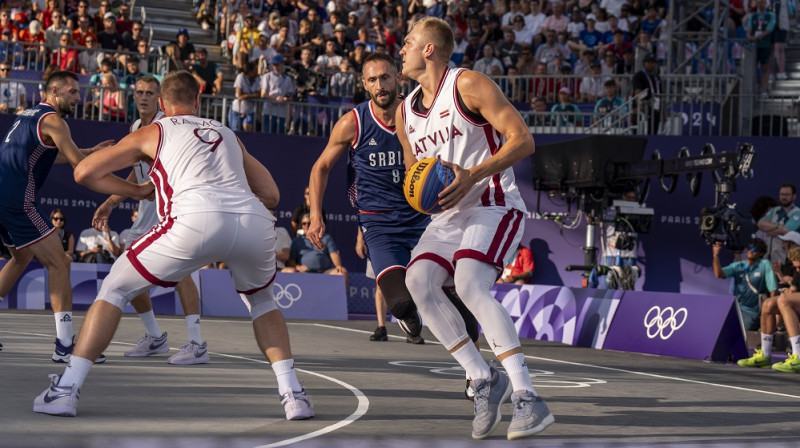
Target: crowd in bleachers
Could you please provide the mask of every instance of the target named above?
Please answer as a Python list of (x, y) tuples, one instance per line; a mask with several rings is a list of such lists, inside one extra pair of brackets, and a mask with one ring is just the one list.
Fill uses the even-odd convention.
[[(381, 50), (397, 57), (407, 29), (422, 16), (438, 16), (452, 24), (456, 41), (451, 66), (470, 68), (496, 78), (508, 95), (522, 110), (530, 109), (536, 98), (542, 98), (552, 112), (570, 111), (561, 98), (577, 105), (592, 117), (600, 101), (606, 99), (606, 83), (613, 80), (622, 99), (635, 93), (631, 83), (646, 57), (656, 60), (662, 69), (668, 51), (672, 51), (666, 0), (507, 0), (503, 1), (453, 0), (374, 1), (370, 0), (195, 0), (194, 14), (202, 27), (220, 30), (223, 55), (240, 73), (234, 82), (236, 98), (232, 111), (240, 116), (228, 118), (242, 128), (257, 119), (249, 118), (254, 100), (284, 98), (301, 102), (332, 98), (355, 104), (366, 98), (358, 80), (362, 62), (368, 53)], [(163, 75), (175, 69), (192, 70), (206, 94), (215, 95), (223, 92), (223, 73), (202, 48), (195, 48), (186, 29), (178, 30), (174, 41), (155, 49), (144, 35), (142, 22), (131, 19), (130, 5), (120, 0), (52, 0), (27, 2), (8, 0), (0, 13), (0, 56), (16, 69), (43, 70), (50, 64), (88, 76), (99, 87), (106, 62), (123, 90), (142, 74)], [(747, 37), (750, 11), (758, 17), (759, 0), (730, 1), (726, 23), (729, 37)], [(279, 73), (292, 85), (272, 95), (266, 82), (275, 60), (284, 65)], [(780, 1), (776, 0), (773, 26), (776, 36), (783, 27), (783, 17), (795, 11), (780, 12)], [(729, 42), (730, 67), (735, 67), (739, 42)], [(700, 74), (706, 70), (702, 56), (686, 70)], [(686, 27), (699, 32), (708, 25), (693, 19)], [(779, 77), (786, 77), (778, 53)], [(249, 63), (254, 63), (255, 71), (248, 72)]]

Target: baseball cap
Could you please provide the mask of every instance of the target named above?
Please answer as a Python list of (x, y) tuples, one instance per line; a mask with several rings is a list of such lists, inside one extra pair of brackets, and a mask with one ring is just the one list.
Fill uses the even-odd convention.
[(649, 61), (653, 61), (653, 62), (657, 61), (655, 54), (651, 53), (650, 53), (646, 55), (643, 60), (645, 62)]
[(285, 58), (281, 55), (280, 54), (273, 56), (269, 63), (272, 65), (276, 65), (285, 62)]
[(189, 33), (187, 29), (185, 28), (179, 28), (177, 32), (177, 36), (184, 35), (189, 36)]
[(116, 20), (116, 16), (111, 12), (107, 12), (103, 17), (104, 20), (110, 18)]
[(599, 61), (598, 60), (594, 60), (590, 63), (590, 67), (600, 67), (601, 65)]
[(571, 89), (568, 87), (562, 87), (559, 91), (559, 93), (563, 93), (570, 94), (572, 93)]
[(346, 31), (347, 29), (347, 27), (343, 24), (340, 23), (335, 26), (334, 31), (338, 32), (339, 31)]
[(784, 241), (789, 241), (793, 242), (798, 245), (800, 245), (800, 233), (799, 233), (795, 231), (790, 231), (786, 233), (786, 234), (778, 236), (778, 238)]

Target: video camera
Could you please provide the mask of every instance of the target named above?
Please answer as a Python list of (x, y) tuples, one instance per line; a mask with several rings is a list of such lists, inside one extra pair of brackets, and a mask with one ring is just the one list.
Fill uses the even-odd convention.
[(756, 230), (756, 227), (751, 217), (736, 210), (733, 205), (724, 204), (716, 207), (703, 207), (700, 219), (700, 228), (702, 237), (710, 244), (720, 242), (732, 251), (739, 252), (743, 250), (749, 243)]

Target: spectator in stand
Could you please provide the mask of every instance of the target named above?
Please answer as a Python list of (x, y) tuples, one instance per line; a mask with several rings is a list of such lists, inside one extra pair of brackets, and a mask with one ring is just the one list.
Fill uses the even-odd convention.
[(785, 54), (790, 26), (790, 15), (796, 15), (796, 11), (790, 11), (790, 9), (796, 9), (794, 3), (787, 0), (776, 0), (772, 2), (773, 12), (776, 18), (776, 24), (772, 35), (773, 47), (773, 55), (778, 71), (774, 78), (781, 80), (789, 79), (786, 73), (786, 58)]
[(91, 24), (90, 28), (93, 33), (95, 30), (95, 25), (93, 22), (93, 18), (88, 12), (88, 0), (79, 0), (77, 4), (77, 8), (75, 12), (68, 16), (67, 25), (73, 31), (79, 28), (79, 20), (84, 17), (87, 21), (87, 24)]
[(130, 7), (127, 3), (122, 3), (119, 7), (118, 12), (118, 16), (116, 20), (117, 31), (124, 36), (127, 33), (132, 33), (133, 22), (130, 17), (131, 12)]
[(463, 58), (468, 45), (467, 39), (464, 39), (464, 35), (460, 28), (456, 27), (453, 31), (454, 37), (454, 49), (451, 58), (451, 60), (454, 64), (459, 65)]
[[(123, 33), (122, 32), (123, 40), (122, 45), (125, 50), (129, 51), (134, 52), (138, 51), (138, 46), (139, 40), (144, 39), (143, 30), (143, 23), (137, 20), (132, 22), (129, 30)], [(116, 23), (119, 24), (119, 21)]]
[(336, 42), (334, 38), (330, 38), (325, 40), (325, 52), (317, 57), (315, 63), (314, 70), (321, 73), (334, 72), (338, 70), (344, 58), (341, 55), (337, 54)]
[(241, 69), (245, 67), (245, 65), (250, 59), (250, 53), (252, 48), (256, 46), (260, 32), (256, 29), (255, 18), (252, 14), (248, 14), (244, 20), (244, 24), (241, 29), (237, 34), (233, 49), (233, 63), (234, 67)]
[(32, 20), (27, 28), (20, 31), (19, 36), (19, 41), (25, 54), (26, 68), (37, 70), (42, 68), (40, 61), (43, 61), (46, 53), (46, 48), (43, 44), (45, 43), (45, 35), (40, 22), (36, 20)]
[(545, 42), (536, 48), (535, 57), (536, 61), (541, 63), (548, 64), (554, 59), (556, 53), (563, 55), (564, 53), (564, 49), (562, 45), (557, 42), (557, 35), (555, 31), (547, 30), (545, 33)]
[(280, 54), (288, 54), (294, 46), (295, 42), (294, 38), (289, 33), (289, 27), (288, 23), (282, 23), (277, 34), (271, 35), (270, 42), (270, 46), (276, 50)]
[(609, 29), (604, 35), (606, 43), (613, 43), (613, 36), (617, 31), (621, 31), (623, 34), (624, 41), (630, 42), (631, 36), (628, 32), (620, 27), (618, 17), (611, 15), (608, 20), (609, 25)]
[(777, 286), (776, 277), (772, 270), (770, 262), (762, 257), (766, 254), (766, 245), (763, 240), (755, 238), (751, 240), (750, 244), (745, 250), (745, 260), (735, 262), (723, 268), (718, 257), (722, 247), (721, 243), (715, 243), (712, 247), (712, 264), (716, 278), (733, 278), (734, 295), (738, 303), (744, 325), (746, 331), (755, 331), (760, 329), (760, 301), (763, 296), (774, 296)]
[[(541, 6), (541, 1), (547, 1), (545, 0), (532, 0), (529, 4), (529, 12), (524, 16), (525, 20), (525, 27), (530, 30), (533, 37), (532, 46), (535, 47), (539, 45), (544, 39), (542, 35), (544, 28), (543, 30), (544, 21), (547, 17)], [(523, 3), (523, 12), (525, 12), (525, 7)]]
[(281, 24), (281, 19), (280, 15), (277, 11), (273, 11), (269, 13), (267, 18), (259, 23), (257, 27), (261, 35), (266, 35), (269, 39), (275, 34), (277, 34)]
[(308, 20), (304, 19), (299, 22), (299, 31), (297, 37), (297, 45), (295, 49), (295, 58), (302, 49), (310, 49), (312, 53), (312, 57), (315, 58), (324, 44), (321, 34), (313, 35), (311, 24)]
[(538, 63), (535, 69), (534, 76), (530, 83), (530, 95), (541, 97), (547, 99), (554, 99), (555, 95), (559, 88), (559, 86), (555, 78), (551, 76), (548, 76), (546, 64)]
[(613, 33), (613, 42), (606, 46), (606, 52), (612, 51), (618, 59), (622, 59), (624, 56), (624, 52), (628, 49), (633, 50), (633, 45), (629, 42), (625, 41), (624, 34), (625, 33), (618, 29)]
[(77, 243), (75, 247), (78, 261), (85, 263), (98, 263), (111, 264), (123, 251), (123, 247), (121, 246), (117, 232), (110, 230), (106, 221), (104, 227), (100, 230), (90, 227), (81, 232)]
[(756, 47), (756, 59), (761, 69), (760, 89), (763, 97), (768, 97), (769, 83), (770, 63), (772, 36), (777, 20), (775, 14), (767, 9), (767, 0), (756, 0), (756, 4), (757, 10), (749, 15), (745, 28), (747, 35), (747, 40), (754, 43)]
[(595, 103), (605, 94), (604, 79), (602, 76), (600, 62), (598, 61), (592, 61), (589, 66), (589, 73), (581, 79), (579, 91), (581, 95), (581, 101), (584, 102)]
[[(537, 64), (533, 56), (533, 52), (532, 47), (523, 47), (520, 53), (520, 56), (518, 60), (517, 65), (518, 74), (522, 76), (529, 76), (534, 74)], [(526, 79), (525, 82), (529, 82)]]
[[(55, 11), (63, 12), (59, 7), (59, 0), (48, 0), (45, 2), (47, 7), (41, 13), (41, 20), (46, 29), (53, 24), (52, 15)], [(9, 16), (10, 20), (10, 10), (8, 10)]]
[(650, 5), (646, 11), (646, 15), (640, 24), (639, 28), (640, 32), (647, 33), (653, 39), (659, 39), (660, 35), (662, 19), (659, 18), (657, 9), (655, 5)]
[(325, 81), (314, 69), (314, 56), (311, 48), (302, 48), (300, 55), (300, 59), (294, 62), (291, 66), (291, 70), (286, 73), (293, 77), (295, 82), (296, 94), (299, 101), (303, 101), (307, 100), (308, 96), (315, 96), (320, 95), (325, 86)]
[(372, 17), (370, 22), (371, 30), (376, 35), (376, 45), (383, 45), (386, 47), (383, 51), (392, 56), (396, 55), (398, 41), (397, 37), (386, 27), (381, 16)]
[[(99, 5), (99, 7), (94, 14), (94, 19), (93, 17), (95, 29), (98, 34), (105, 29), (105, 18), (107, 14), (111, 12), (113, 13), (110, 4), (110, 2), (106, 0), (102, 0)], [(92, 13), (92, 6), (90, 2), (89, 12)], [(115, 19), (116, 22), (116, 16)]]
[(250, 57), (250, 61), (257, 64), (259, 76), (268, 70), (268, 63), (274, 56), (278, 54), (273, 48), (268, 45), (269, 40), (266, 34), (259, 34), (258, 45), (251, 50)]
[(367, 53), (375, 52), (375, 44), (374, 39), (371, 38), (370, 31), (368, 28), (364, 27), (358, 30), (358, 39), (354, 43), (355, 46), (362, 45), (364, 46)]
[(203, 0), (198, 8), (196, 16), (196, 20), (203, 30), (208, 30), (214, 28), (215, 24), (215, 8), (216, 0)]
[(494, 56), (494, 48), (490, 45), (485, 45), (483, 48), (483, 57), (474, 62), (473, 70), (480, 72), (488, 76), (499, 76), (504, 74), (504, 67), (502, 62)]
[(609, 15), (617, 16), (617, 18), (620, 14), (623, 6), (628, 3), (628, 0), (600, 0), (600, 7), (606, 10)]
[[(341, 275), (345, 276), (345, 283), (347, 283), (347, 270), (342, 264), (341, 257), (332, 237), (326, 233), (321, 239), (326, 248), (320, 250), (315, 247), (304, 233), (294, 238), (290, 250), (290, 256), (286, 263), (286, 268), (281, 272), (314, 273), (322, 273), (334, 275)], [(310, 225), (310, 218), (308, 214), (302, 216), (300, 224), (303, 230), (307, 230)]]
[(119, 51), (123, 50), (123, 36), (117, 32), (116, 25), (116, 18), (112, 12), (108, 12), (104, 14), (103, 23), (103, 29), (97, 35), (97, 39), (102, 49), (113, 51)]
[(356, 44), (354, 49), (350, 56), (350, 63), (354, 70), (359, 73), (362, 71), (362, 67), (367, 54), (364, 44)]
[(552, 4), (553, 14), (545, 19), (542, 26), (543, 30), (547, 31), (562, 32), (566, 32), (569, 19), (563, 14), (564, 10), (564, 4), (559, 0), (557, 0)]
[(500, 24), (500, 17), (493, 12), (493, 7), (492, 2), (486, 0), (483, 4), (483, 8), (478, 15), (480, 20), (481, 26), (484, 30), (484, 34), (482, 38), (482, 42), (494, 45), (503, 39), (503, 33)]
[(568, 24), (567, 27), (568, 38), (572, 41), (573, 40), (577, 40), (581, 32), (586, 29), (586, 24), (584, 23), (582, 15), (579, 8), (575, 6), (572, 11), (571, 20)]
[(73, 48), (69, 48), (73, 45), (71, 38), (71, 34), (67, 29), (61, 36), (59, 43), (60, 45), (58, 50), (54, 51), (51, 62), (53, 64), (57, 64), (61, 70), (65, 70), (80, 74), (80, 70), (77, 50)]
[(635, 74), (632, 80), (632, 85), (634, 96), (645, 90), (648, 92), (645, 100), (647, 103), (649, 113), (646, 118), (648, 120), (649, 130), (650, 134), (656, 134), (659, 129), (661, 121), (661, 104), (662, 82), (658, 70), (658, 64), (655, 55), (650, 54), (644, 58), (643, 69)]
[(74, 261), (75, 247), (75, 240), (74, 236), (70, 231), (66, 230), (66, 214), (59, 208), (51, 210), (50, 219), (53, 225), (56, 230), (66, 256), (70, 262)]
[(622, 29), (628, 33), (631, 34), (639, 28), (639, 17), (631, 14), (631, 10), (629, 4), (623, 4), (621, 10), (620, 14), (618, 17), (619, 21), (618, 25), (620, 29)]
[(89, 19), (86, 17), (81, 17), (77, 19), (76, 28), (72, 33), (72, 39), (75, 44), (81, 46), (85, 46), (85, 41), (88, 36), (91, 36), (97, 43), (97, 35), (90, 29), (89, 24)]
[(505, 40), (497, 45), (497, 55), (506, 69), (516, 65), (518, 61), (522, 48), (520, 44), (516, 42), (515, 32), (511, 31), (505, 31)]
[(568, 87), (561, 87), (558, 92), (558, 102), (551, 107), (551, 120), (554, 125), (561, 127), (579, 126), (582, 125), (582, 120), (580, 108), (576, 104), (572, 103), (572, 90)]
[(512, 27), (509, 31), (506, 31), (506, 37), (509, 32), (513, 33), (515, 41), (526, 47), (531, 47), (534, 39), (534, 34), (532, 29), (525, 27), (525, 20), (523, 15), (518, 15), (513, 18)]
[[(48, 49), (52, 51), (58, 48), (60, 44), (61, 35), (66, 31), (69, 32), (69, 29), (63, 21), (63, 17), (60, 11), (54, 11), (51, 17), (53, 22), (49, 27), (45, 27), (45, 39)], [(2, 12), (0, 12), (0, 27), (2, 27)]]
[(609, 77), (614, 75), (617, 70), (618, 60), (615, 51), (604, 51), (604, 57), (601, 62), (601, 71), (602, 75)]
[(295, 90), (295, 85), (293, 79), (284, 73), (284, 68), (285, 58), (279, 54), (272, 58), (270, 62), (271, 70), (262, 76), (261, 81), (261, 97), (270, 100), (264, 103), (263, 112), (263, 124), (265, 132), (276, 133), (285, 133), (286, 129), (286, 122), (288, 105), (279, 104), (285, 102), (290, 101), (294, 98)]
[(322, 38), (322, 21), (318, 9), (313, 5), (306, 10), (303, 19), (308, 21), (310, 27), (310, 31), (311, 35), (316, 36)]
[(184, 63), (180, 58), (180, 54), (176, 44), (172, 43), (163, 46), (163, 55), (159, 60), (159, 74), (165, 75), (173, 71), (181, 70), (185, 69)]
[(560, 69), (565, 63), (565, 58), (563, 52), (560, 50), (554, 50), (551, 55), (551, 60), (546, 65), (548, 74), (559, 74)]
[(523, 24), (524, 22), (524, 13), (521, 11), (520, 2), (519, 0), (509, 0), (509, 10), (502, 15), (501, 22), (501, 29), (505, 32), (513, 29), (516, 17), (520, 17), (523, 18)]
[(649, 54), (655, 54), (656, 49), (649, 34), (642, 31), (637, 35), (637, 39), (635, 45), (635, 59), (638, 67), (642, 64), (645, 57)]
[(596, 19), (596, 29), (603, 33), (609, 31), (610, 27), (608, 20), (607, 12), (601, 8), (597, 8), (590, 16), (593, 14)]
[(765, 242), (767, 246), (766, 257), (772, 261), (783, 261), (786, 255), (781, 242), (778, 237), (792, 231), (797, 231), (800, 227), (800, 209), (795, 204), (797, 196), (797, 190), (795, 184), (786, 182), (780, 185), (778, 199), (779, 205), (772, 208), (759, 220), (757, 225), (758, 229), (766, 235)]
[(594, 50), (599, 45), (603, 44), (603, 34), (595, 28), (595, 17), (587, 17), (586, 22), (586, 29), (580, 32), (577, 41), (571, 41), (567, 44), (575, 51), (581, 51)]
[(527, 115), (526, 120), (527, 126), (549, 126), (552, 124), (550, 118), (551, 114), (547, 110), (546, 102), (542, 96), (534, 96), (531, 101), (531, 111)]
[(511, 283), (519, 285), (529, 284), (531, 280), (534, 270), (534, 260), (531, 250), (519, 243), (516, 253), (512, 256), (513, 261), (505, 267), (500, 277), (496, 282), (499, 283)]
[(578, 75), (584, 76), (589, 74), (590, 68), (591, 63), (596, 59), (594, 51), (589, 50), (585, 50), (580, 53), (580, 59), (575, 62), (574, 73)]
[(90, 35), (85, 37), (84, 43), (86, 50), (80, 52), (78, 56), (80, 70), (80, 74), (91, 75), (96, 73), (100, 70), (98, 58), (102, 58), (102, 53), (98, 52), (96, 38)]
[(102, 110), (102, 119), (111, 119), (114, 121), (124, 121), (127, 111), (127, 107), (125, 103), (125, 97), (117, 82), (116, 76), (111, 73), (104, 73), (101, 77), (101, 87), (102, 85), (100, 100), (95, 105), (96, 109)]
[(325, 39), (334, 37), (335, 28), (338, 24), (342, 24), (346, 27), (342, 22), (341, 14), (339, 12), (335, 12), (329, 15), (329, 20), (323, 22), (321, 26), (321, 33)]
[(107, 57), (103, 57), (99, 63), (99, 72), (92, 75), (88, 83), (93, 86), (100, 86), (102, 82), (102, 75), (106, 73), (113, 73), (113, 63), (111, 59)]
[(342, 54), (346, 57), (354, 51), (353, 41), (347, 39), (347, 27), (340, 23), (335, 26), (334, 37), (338, 47)]
[(13, 67), (8, 61), (0, 62), (0, 113), (11, 113), (18, 114), (22, 112), (27, 108), (27, 104), (25, 87), (19, 82), (7, 80), (12, 77)]
[(347, 37), (350, 41), (355, 42), (358, 38), (359, 20), (357, 12), (352, 11), (348, 13), (347, 20)]
[(21, 44), (17, 43), (14, 38), (12, 30), (7, 29), (2, 31), (2, 39), (0, 42), (0, 61), (6, 61), (16, 67), (23, 64), (25, 53)]
[(205, 48), (201, 48), (196, 51), (197, 61), (191, 67), (191, 73), (200, 85), (200, 91), (204, 94), (211, 94), (216, 95), (222, 91), (223, 73), (220, 67), (214, 62), (208, 60), (208, 53)]
[(261, 97), (261, 83), (258, 74), (258, 66), (256, 62), (252, 61), (248, 61), (235, 79), (234, 84), (236, 97), (231, 107), (228, 120), (230, 124), (230, 128), (236, 131), (243, 130), (250, 133), (254, 130), (256, 102), (254, 100)]
[(189, 61), (193, 56), (195, 52), (195, 48), (193, 44), (189, 40), (189, 33), (184, 27), (178, 30), (176, 37), (176, 44), (177, 44), (181, 60), (184, 61), (185, 66), (189, 66)]
[(343, 99), (348, 99), (352, 101), (357, 81), (357, 75), (350, 64), (350, 60), (346, 58), (343, 58), (339, 66), (339, 71), (333, 74), (329, 81), (329, 88), (328, 95), (331, 97), (340, 97)]
[(627, 123), (620, 122), (621, 118), (625, 111), (621, 109), (625, 101), (617, 95), (618, 88), (615, 80), (611, 79), (604, 82), (605, 95), (596, 102), (594, 109), (594, 121), (596, 122), (603, 119), (614, 110), (619, 109), (619, 114), (613, 117), (606, 123), (608, 127), (612, 126), (617, 127), (623, 127)]

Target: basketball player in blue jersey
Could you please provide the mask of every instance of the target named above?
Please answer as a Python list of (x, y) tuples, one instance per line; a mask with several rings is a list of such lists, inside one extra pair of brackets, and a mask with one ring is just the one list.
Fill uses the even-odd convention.
[[(372, 99), (357, 106), (337, 122), (326, 147), (312, 169), (309, 183), (311, 224), (308, 231), (309, 238), (317, 247), (322, 248), (321, 239), (325, 232), (325, 225), (322, 218), (322, 200), (330, 170), (349, 148), (349, 194), (351, 202), (359, 211), (359, 223), (372, 267), (377, 277), (377, 284), (384, 296), (390, 311), (398, 320), (408, 335), (407, 342), (417, 342), (422, 328), (417, 308), (405, 284), (406, 266), (410, 259), (410, 253), (430, 221), (429, 217), (413, 210), (406, 201), (402, 187), (405, 168), (401, 146), (397, 138), (394, 126), (394, 114), (401, 101), (397, 94), (398, 74), (396, 63), (385, 53), (373, 52), (366, 59), (363, 66), (363, 84)], [(479, 332), (476, 320), (455, 296), (449, 296), (468, 324), (473, 341), (478, 340)]]
[[(47, 269), (50, 302), (56, 319), (56, 346), (52, 358), (54, 362), (68, 362), (74, 346), (72, 323), (72, 295), (69, 261), (64, 255), (61, 243), (51, 222), (37, 205), (37, 193), (54, 163), (70, 163), (73, 168), (88, 154), (114, 142), (105, 141), (90, 149), (78, 149), (72, 139), (69, 127), (61, 116), (73, 113), (80, 98), (77, 75), (66, 71), (53, 72), (45, 85), (46, 99), (19, 115), (0, 143), (0, 237), (13, 256), (0, 271), (0, 297), (6, 296), (34, 256)], [(152, 184), (138, 185), (111, 175), (102, 182), (136, 199), (148, 198), (153, 192)], [(95, 362), (102, 362), (105, 358), (101, 355)]]

